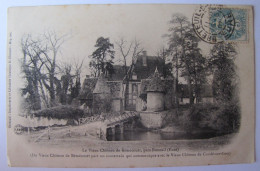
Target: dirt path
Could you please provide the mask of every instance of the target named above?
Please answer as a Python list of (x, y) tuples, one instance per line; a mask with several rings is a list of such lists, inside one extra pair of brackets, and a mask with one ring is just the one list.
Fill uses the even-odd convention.
[(51, 127), (48, 132), (48, 128), (45, 129), (40, 131), (31, 132), (30, 135), (26, 135), (26, 136), (30, 142), (38, 143), (39, 142), (43, 142), (52, 144), (53, 143), (60, 140), (69, 141), (67, 140), (88, 139), (92, 139), (96, 140), (101, 141), (98, 137), (98, 131), (100, 127), (103, 124), (99, 121), (98, 121), (90, 123), (80, 125), (78, 126), (71, 126), (55, 127)]

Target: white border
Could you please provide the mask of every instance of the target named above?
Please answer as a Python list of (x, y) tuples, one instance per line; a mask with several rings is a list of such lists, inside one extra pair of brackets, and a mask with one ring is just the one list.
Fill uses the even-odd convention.
[[(256, 73), (256, 163), (250, 164), (217, 165), (211, 166), (197, 166), (166, 168), (136, 168), (131, 170), (135, 171), (144, 170), (157, 170), (161, 170), (168, 171), (173, 170), (188, 171), (192, 170), (197, 171), (216, 171), (214, 170), (228, 171), (232, 170), (239, 171), (260, 171), (260, 163), (259, 159), (260, 153), (260, 120), (259, 113), (260, 105), (257, 105), (259, 100), (259, 93), (260, 93), (258, 88), (260, 83), (260, 70), (258, 66), (260, 66), (260, 54), (259, 56), (260, 49), (258, 48), (260, 43), (260, 35), (259, 31), (260, 25), (260, 0), (224, 0), (226, 1), (220, 0), (170, 0), (142, 0), (144, 1), (136, 0), (72, 0), (10, 0), (0, 0), (0, 39), (0, 53), (1, 51), (0, 60), (0, 109), (1, 113), (0, 118), (0, 170), (3, 171), (9, 170), (16, 171), (41, 171), (48, 170), (53, 171), (64, 170), (64, 169), (33, 168), (11, 168), (7, 166), (6, 143), (6, 119), (5, 117), (6, 105), (5, 101), (6, 97), (6, 51), (7, 11), (8, 7), (15, 6), (32, 6), (43, 5), (86, 4), (108, 4), (131, 3), (168, 3), (191, 4), (204, 4), (208, 3), (221, 4), (233, 4), (237, 5), (239, 4), (254, 5), (254, 18), (255, 22), (254, 26), (255, 34)], [(128, 169), (87, 169), (90, 170), (102, 171), (107, 170), (130, 170)], [(84, 170), (82, 169), (75, 169), (65, 169), (71, 171), (74, 170)]]

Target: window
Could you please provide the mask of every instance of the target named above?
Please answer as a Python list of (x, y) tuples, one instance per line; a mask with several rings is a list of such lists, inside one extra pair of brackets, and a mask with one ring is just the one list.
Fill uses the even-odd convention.
[(129, 85), (129, 89), (128, 93), (129, 91), (127, 98), (127, 105), (128, 109), (135, 110), (136, 106), (137, 100), (136, 100), (138, 96), (138, 84), (140, 83), (130, 82)]
[(132, 91), (134, 92), (131, 92), (135, 95), (137, 95), (138, 90), (137, 85), (138, 84), (132, 84)]

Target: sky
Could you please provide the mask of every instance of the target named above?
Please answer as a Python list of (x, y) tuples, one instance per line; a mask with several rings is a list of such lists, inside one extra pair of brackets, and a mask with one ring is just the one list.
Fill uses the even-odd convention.
[[(88, 5), (56, 6), (34, 7), (36, 8), (29, 7), (9, 9), (9, 19), (8, 17), (9, 32), (12, 32), (13, 44), (12, 50), (16, 57), (22, 57), (20, 42), (23, 35), (30, 34), (36, 37), (40, 34), (42, 34), (47, 31), (55, 31), (59, 37), (67, 33), (70, 37), (63, 44), (58, 55), (58, 62), (74, 63), (76, 61), (81, 61), (84, 57), (84, 61), (82, 75), (90, 74), (88, 66), (90, 59), (89, 57), (95, 49), (94, 45), (97, 39), (102, 36), (106, 38), (110, 38), (111, 43), (115, 44), (120, 38), (123, 38), (129, 42), (135, 39), (141, 42), (142, 48), (147, 51), (147, 55), (157, 55), (158, 50), (164, 46), (166, 46), (167, 40), (161, 36), (168, 32), (170, 17), (175, 13), (182, 13), (188, 17), (190, 21), (195, 9), (193, 6), (184, 6), (180, 9), (179, 6), (166, 4), (167, 5)], [(117, 53), (115, 61), (118, 61), (119, 56)], [(117, 52), (117, 48), (115, 45), (115, 49)]]

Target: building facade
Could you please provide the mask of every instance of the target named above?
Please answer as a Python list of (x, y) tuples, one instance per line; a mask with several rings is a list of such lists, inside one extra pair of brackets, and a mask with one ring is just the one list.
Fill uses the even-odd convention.
[[(129, 67), (126, 68), (129, 74), (126, 80), (125, 70), (124, 66), (115, 65), (113, 74), (104, 77), (103, 73), (99, 78), (91, 78), (87, 76), (83, 83), (82, 88), (80, 94), (78, 98), (81, 104), (88, 108), (93, 112), (96, 113), (99, 106), (97, 104), (100, 100), (102, 96), (108, 96), (107, 102), (108, 100), (111, 106), (111, 110), (117, 112), (121, 112), (125, 110), (130, 111), (145, 111), (151, 109), (157, 99), (162, 104), (157, 104), (162, 108), (166, 110), (174, 107), (175, 93), (174, 88), (173, 90), (174, 81), (170, 71), (170, 66), (165, 64), (164, 60), (160, 57), (154, 56), (148, 56), (145, 51), (143, 54), (137, 57), (135, 64), (131, 68)], [(189, 99), (188, 94), (187, 85), (179, 85), (178, 91), (179, 103), (180, 105), (184, 105), (189, 103)], [(213, 102), (212, 92), (205, 87), (206, 93), (205, 92), (200, 100), (203, 102)], [(155, 82), (155, 77), (157, 81), (160, 80), (158, 86), (162, 88), (157, 91), (150, 86)], [(150, 101), (154, 99), (154, 103), (147, 103), (147, 101)]]

